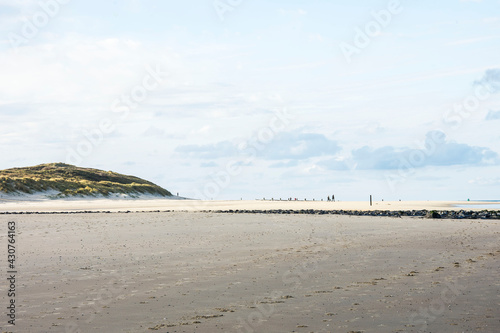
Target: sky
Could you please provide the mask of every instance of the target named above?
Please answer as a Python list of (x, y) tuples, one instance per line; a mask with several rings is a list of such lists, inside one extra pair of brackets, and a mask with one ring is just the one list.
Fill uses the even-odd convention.
[(276, 198), (325, 199), (333, 194), (339, 200), (397, 200), (500, 200), (500, 0), (387, 1), (267, 0), (125, 0), (121, 1), (69, 0), (0, 0), (0, 169), (59, 162), (129, 174), (144, 178), (184, 197), (215, 200)]

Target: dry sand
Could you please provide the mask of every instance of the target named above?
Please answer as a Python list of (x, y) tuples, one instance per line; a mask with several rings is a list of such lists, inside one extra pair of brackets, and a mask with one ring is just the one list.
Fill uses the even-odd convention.
[[(358, 332), (500, 332), (500, 326), (500, 243), (500, 224), (498, 220), (435, 220), (412, 218), (352, 217), (347, 216), (222, 214), (191, 212), (142, 213), (35, 215), (0, 215), (4, 231), (0, 236), (0, 243), (6, 248), (7, 221), (16, 221), (18, 233), (17, 318), (15, 327), (7, 326), (5, 314), (0, 324), (0, 331), (25, 332)], [(92, 209), (111, 208), (102, 202), (94, 201)], [(6, 289), (2, 283), (3, 309), (7, 306)], [(151, 209), (149, 205), (136, 203), (133, 208)]]
[(342, 202), (312, 201), (264, 201), (260, 200), (246, 201), (211, 201), (156, 199), (146, 200), (127, 200), (101, 199), (87, 200), (83, 199), (65, 200), (35, 200), (29, 201), (0, 199), (0, 212), (9, 211), (65, 211), (108, 210), (113, 212), (126, 210), (139, 211), (164, 210), (187, 211), (198, 211), (239, 209), (254, 210), (286, 209), (347, 210), (419, 210), (423, 209), (448, 210), (466, 209), (458, 206), (467, 206), (467, 209), (476, 210), (484, 209), (474, 207), (478, 205), (500, 210), (500, 202), (494, 202), (437, 201), (374, 201), (372, 206), (367, 202)]

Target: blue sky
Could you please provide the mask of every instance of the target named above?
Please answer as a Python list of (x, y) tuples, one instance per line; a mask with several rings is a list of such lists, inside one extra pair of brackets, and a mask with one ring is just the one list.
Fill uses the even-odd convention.
[(292, 197), (320, 199), (332, 194), (341, 200), (364, 200), (371, 194), (379, 200), (439, 200), (500, 199), (500, 60), (500, 0), (390, 1), (313, 1), (251, 0), (156, 1), (0, 0), (0, 169), (58, 161), (137, 175), (185, 196), (207, 199), (243, 199)]

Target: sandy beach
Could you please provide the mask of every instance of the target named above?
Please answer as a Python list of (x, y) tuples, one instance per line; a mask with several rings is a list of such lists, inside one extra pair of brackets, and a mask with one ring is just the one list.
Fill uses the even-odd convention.
[(127, 1), (0, 0), (0, 246), (0, 333), (500, 333), (500, 0), (415, 1), (291, 1), (283, 0)]
[[(146, 213), (23, 215), (0, 215), (2, 226), (15, 221), (17, 231), (16, 326), (8, 326), (5, 317), (0, 326), (2, 332), (348, 332), (499, 332), (500, 283), (498, 279), (500, 268), (500, 222), (496, 220), (440, 220), (404, 217), (400, 218), (302, 215), (222, 214), (199, 212), (186, 201), (170, 201), (169, 209), (186, 211)], [(3, 203), (1, 209), (21, 210), (112, 209), (150, 210), (159, 206), (155, 201), (113, 201), (114, 207), (105, 201), (71, 202)], [(239, 207), (236, 202), (210, 202), (207, 209), (245, 208), (293, 204), (255, 201)], [(341, 205), (345, 203), (301, 202), (294, 205)], [(6, 227), (0, 238), (5, 249), (8, 240)], [(451, 203), (432, 203), (432, 207), (450, 207)], [(6, 309), (8, 299), (4, 289), (2, 299)]]
[(242, 210), (303, 209), (326, 210), (424, 210), (458, 210), (462, 209), (475, 210), (481, 210), (490, 207), (495, 210), (500, 210), (500, 202), (448, 201), (374, 201), (371, 207), (369, 202), (353, 201), (328, 202), (324, 201), (288, 201), (252, 200), (240, 201), (236, 200), (216, 201), (186, 200), (157, 199), (141, 200), (93, 199), (43, 200), (31, 200), (27, 201), (11, 199), (0, 199), (0, 212), (16, 212), (23, 211), (30, 212), (89, 211), (100, 211), (104, 210), (114, 212), (130, 210), (131, 211), (150, 211), (157, 210), (188, 211), (233, 210), (238, 209)]

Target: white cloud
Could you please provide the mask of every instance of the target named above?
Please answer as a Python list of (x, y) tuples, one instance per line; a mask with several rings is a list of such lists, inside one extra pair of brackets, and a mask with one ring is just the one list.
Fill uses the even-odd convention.
[(500, 68), (494, 68), (490, 69), (486, 69), (485, 73), (481, 79), (479, 80), (474, 81), (474, 85), (479, 86), (483, 86), (487, 87), (490, 92), (495, 93), (500, 92)]
[(39, 5), (39, 1), (35, 0), (18, 0), (14, 1), (8, 0), (0, 0), (0, 6), (2, 6), (14, 8), (18, 10), (22, 10), (31, 9), (38, 6)]
[[(0, 66), (2, 73), (2, 80), (0, 80), (0, 96), (9, 100), (13, 103), (29, 100), (41, 103), (48, 102), (81, 102), (94, 101), (110, 103), (112, 98), (118, 94), (124, 92), (142, 80), (147, 65), (152, 65), (149, 61), (153, 58), (145, 47), (140, 47), (141, 43), (128, 39), (94, 39), (77, 35), (72, 35), (60, 40), (55, 40), (40, 44), (31, 44), (20, 48), (15, 52), (5, 51), (0, 53)], [(169, 53), (165, 52), (160, 59), (168, 58)]]
[(481, 21), (488, 24), (491, 23), (495, 23), (500, 21), (500, 17), (487, 17), (489, 18), (485, 18)]
[(467, 183), (474, 185), (489, 186), (496, 186), (500, 185), (500, 178), (489, 178), (479, 177), (468, 181), (470, 182)]
[(500, 120), (500, 110), (498, 111), (496, 111), (490, 110), (487, 115), (485, 119), (486, 120)]
[(447, 43), (447, 45), (453, 46), (455, 45), (459, 45), (470, 44), (488, 40), (496, 39), (500, 39), (500, 35), (496, 35), (498, 36), (487, 36), (475, 38), (459, 40), (457, 41)]
[(322, 35), (318, 33), (314, 33), (316, 34), (311, 34), (308, 36), (309, 40), (313, 41), (317, 41), (322, 42), (324, 41), (324, 39)]
[[(336, 141), (331, 140), (320, 134), (283, 132), (274, 136), (268, 143), (260, 142), (257, 138), (253, 138), (254, 143), (250, 142), (247, 146), (251, 147), (255, 146), (260, 148), (257, 154), (257, 158), (268, 160), (305, 160), (312, 157), (323, 156), (327, 155), (334, 156), (340, 149)], [(183, 145), (176, 148), (177, 153), (186, 154), (195, 157), (205, 159), (214, 159), (228, 157), (235, 158), (245, 156), (247, 148), (240, 149), (238, 145), (229, 141), (223, 141), (212, 144), (200, 145)]]
[(307, 11), (303, 9), (299, 8), (300, 9), (282, 9), (284, 8), (278, 10), (279, 14), (285, 16), (303, 16), (307, 15)]
[(333, 170), (347, 170), (351, 169), (370, 170), (393, 170), (411, 167), (414, 169), (430, 166), (444, 167), (458, 165), (478, 166), (487, 165), (498, 164), (500, 161), (498, 154), (489, 148), (473, 146), (461, 143), (457, 143), (447, 140), (445, 133), (438, 131), (432, 131), (426, 134), (426, 149), (411, 149), (407, 147), (400, 147), (388, 146), (377, 148), (366, 146), (352, 151), (352, 159), (340, 161), (336, 159), (324, 161), (323, 165)]

